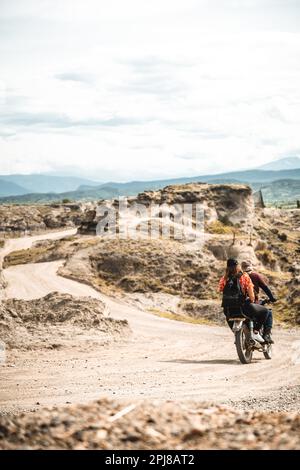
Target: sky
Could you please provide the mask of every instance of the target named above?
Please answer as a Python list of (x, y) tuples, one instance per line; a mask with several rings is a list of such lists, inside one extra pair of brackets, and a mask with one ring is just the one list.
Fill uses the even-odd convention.
[(103, 181), (144, 180), (206, 174), (254, 167), (282, 157), (300, 155), (300, 0), (150, 0), (4, 0), (0, 0), (0, 174), (50, 172), (56, 174), (75, 174)]

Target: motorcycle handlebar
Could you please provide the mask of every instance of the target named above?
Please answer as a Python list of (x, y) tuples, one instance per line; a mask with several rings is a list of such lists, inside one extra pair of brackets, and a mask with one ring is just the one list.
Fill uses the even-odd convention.
[(260, 302), (261, 305), (265, 305), (269, 303), (274, 303), (277, 301), (275, 300), (268, 299), (264, 298), (266, 299), (262, 299)]

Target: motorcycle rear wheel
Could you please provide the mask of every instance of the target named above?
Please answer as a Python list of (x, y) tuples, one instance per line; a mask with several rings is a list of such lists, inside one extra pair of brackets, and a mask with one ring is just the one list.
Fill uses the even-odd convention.
[(249, 331), (246, 325), (244, 324), (242, 328), (238, 331), (235, 334), (235, 343), (239, 359), (242, 364), (247, 364), (251, 363), (253, 355), (253, 349), (249, 342), (249, 335), (250, 337)]

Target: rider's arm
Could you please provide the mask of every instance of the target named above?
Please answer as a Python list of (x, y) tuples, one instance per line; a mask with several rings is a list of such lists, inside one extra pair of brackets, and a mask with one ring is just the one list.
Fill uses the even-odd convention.
[(275, 301), (275, 299), (270, 289), (266, 283), (264, 282), (263, 278), (259, 275), (257, 275), (257, 279), (259, 284), (259, 287), (263, 290), (270, 300), (271, 301)]
[(220, 279), (219, 284), (219, 292), (223, 292), (225, 284), (225, 281), (224, 276)]
[(252, 283), (251, 285), (249, 285), (247, 290), (248, 296), (252, 304), (253, 303), (255, 302), (255, 296), (254, 291)]
[(263, 290), (270, 300), (272, 302), (274, 302), (276, 300), (271, 291), (267, 285), (263, 285), (265, 286), (261, 286), (262, 290)]
[(243, 278), (244, 288), (249, 298), (251, 303), (254, 303), (255, 301), (254, 287), (250, 277), (248, 274), (244, 273), (242, 277)]

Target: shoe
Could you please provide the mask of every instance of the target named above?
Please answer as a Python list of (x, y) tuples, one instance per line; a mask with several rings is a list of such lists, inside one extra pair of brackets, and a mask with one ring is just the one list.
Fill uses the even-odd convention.
[(274, 342), (272, 338), (271, 333), (265, 333), (263, 336), (264, 341), (269, 344), (274, 344)]
[(261, 336), (259, 332), (255, 332), (254, 330), (252, 337), (252, 339), (253, 339), (258, 342), (260, 343), (264, 343), (265, 341), (263, 337)]

